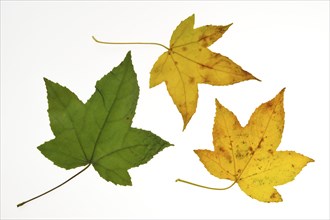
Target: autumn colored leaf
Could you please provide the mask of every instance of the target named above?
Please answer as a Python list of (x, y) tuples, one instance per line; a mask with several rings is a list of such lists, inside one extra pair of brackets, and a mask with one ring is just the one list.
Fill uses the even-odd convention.
[(170, 46), (167, 51), (160, 56), (152, 68), (150, 78), (150, 87), (156, 86), (165, 81), (169, 93), (182, 116), (185, 128), (196, 110), (198, 95), (198, 84), (203, 83), (213, 85), (229, 85), (246, 80), (253, 79), (257, 79), (227, 57), (209, 50), (208, 47), (216, 41), (226, 32), (230, 25), (224, 26), (207, 25), (194, 29), (194, 14), (180, 23), (174, 31), (170, 41)]
[(276, 151), (281, 141), (282, 134), (284, 127), (284, 109), (283, 104), (284, 88), (275, 98), (259, 106), (252, 115), (247, 125), (242, 127), (234, 114), (216, 101), (216, 113), (213, 131), (213, 137), (214, 151), (206, 150), (195, 150), (195, 153), (199, 156), (200, 160), (211, 174), (221, 179), (226, 179), (234, 181), (233, 184), (237, 183), (242, 190), (248, 195), (253, 198), (263, 202), (278, 202), (282, 201), (282, 197), (274, 187), (292, 181), (306, 165), (314, 160), (296, 152), (292, 151)]
[(148, 131), (131, 127), (139, 94), (139, 89), (136, 76), (131, 60), (131, 55), (129, 52), (123, 62), (95, 84), (96, 91), (85, 104), (80, 101), (75, 94), (65, 87), (46, 79), (45, 80), (47, 90), (49, 107), (48, 110), (51, 128), (56, 138), (46, 142), (38, 147), (42, 154), (50, 160), (56, 165), (62, 168), (69, 169), (85, 166), (85, 168), (69, 179), (60, 185), (47, 192), (25, 202), (18, 204), (20, 206), (41, 196), (55, 189), (74, 178), (92, 165), (102, 178), (115, 184), (124, 185), (132, 185), (131, 178), (128, 172), (128, 169), (147, 163), (156, 154), (171, 144), (152, 133)]

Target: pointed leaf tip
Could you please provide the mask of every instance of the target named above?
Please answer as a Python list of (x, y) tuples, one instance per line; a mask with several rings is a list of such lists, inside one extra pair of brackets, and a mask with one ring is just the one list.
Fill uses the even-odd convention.
[(215, 99), (215, 103), (216, 105), (220, 104), (217, 98)]
[(187, 18), (195, 19), (195, 14), (193, 13), (192, 15)]
[(132, 58), (131, 51), (128, 51), (122, 63), (128, 62), (132, 64)]
[(224, 26), (224, 30), (226, 31), (234, 24), (232, 23), (229, 24)]
[(43, 79), (46, 85), (50, 82), (53, 82), (50, 80), (45, 77), (43, 77)]
[(216, 109), (220, 109), (220, 108), (224, 107), (219, 101), (218, 99), (215, 99)]
[(185, 130), (188, 123), (189, 122), (184, 121), (184, 123), (182, 131), (184, 131)]
[(48, 94), (48, 90), (52, 87), (50, 86), (54, 86), (55, 83), (54, 82), (50, 80), (45, 77), (43, 77), (43, 78), (46, 88)]
[(276, 99), (280, 97), (284, 98), (282, 97), (284, 97), (284, 93), (286, 89), (285, 86), (284, 88), (280, 90), (280, 91), (276, 96), (274, 99)]
[(128, 51), (125, 58), (131, 58), (131, 51)]

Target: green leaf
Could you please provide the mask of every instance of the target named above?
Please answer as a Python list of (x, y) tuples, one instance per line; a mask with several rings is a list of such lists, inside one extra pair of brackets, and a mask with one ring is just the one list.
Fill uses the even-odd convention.
[(123, 62), (100, 80), (95, 85), (96, 90), (86, 104), (82, 103), (75, 94), (65, 87), (64, 87), (45, 78), (45, 82), (48, 96), (50, 126), (56, 138), (45, 143), (38, 147), (42, 154), (58, 166), (67, 169), (71, 169), (81, 166), (92, 165), (102, 178), (115, 184), (126, 185), (132, 184), (128, 170), (133, 167), (146, 163), (156, 154), (171, 144), (151, 132), (134, 128), (131, 127), (132, 121), (137, 103), (139, 92), (136, 75), (133, 68), (130, 51)]

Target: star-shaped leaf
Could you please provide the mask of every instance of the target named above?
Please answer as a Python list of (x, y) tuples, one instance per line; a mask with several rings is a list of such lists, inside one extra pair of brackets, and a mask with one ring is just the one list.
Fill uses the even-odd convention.
[(213, 132), (213, 137), (214, 151), (206, 150), (195, 150), (201, 161), (210, 173), (218, 178), (231, 180), (238, 184), (243, 191), (252, 198), (265, 202), (277, 202), (282, 201), (282, 197), (273, 186), (281, 185), (293, 180), (307, 163), (312, 162), (313, 160), (301, 154), (291, 151), (276, 151), (280, 143), (284, 126), (284, 111), (283, 102), (284, 88), (275, 98), (259, 106), (252, 115), (247, 125), (242, 127), (234, 114), (216, 101), (216, 114)]
[(46, 194), (54, 190), (68, 182), (86, 170), (88, 167), (93, 166), (102, 178), (115, 184), (124, 185), (132, 185), (131, 178), (128, 172), (129, 169), (147, 163), (152, 157), (165, 148), (172, 145), (149, 131), (131, 127), (139, 94), (139, 88), (131, 59), (131, 53), (129, 52), (124, 60), (119, 66), (115, 68), (96, 83), (94, 93), (86, 104), (82, 103), (75, 94), (65, 87), (46, 79), (45, 80), (48, 97), (48, 111), (51, 128), (56, 138), (46, 142), (38, 147), (42, 154), (58, 166), (67, 169), (71, 169), (82, 166), (85, 166), (82, 170), (61, 184), (46, 192), (24, 202), (18, 204), (17, 207), (21, 206)]
[(207, 25), (194, 29), (194, 14), (180, 23), (173, 33), (170, 42), (170, 46), (167, 52), (163, 53), (158, 59), (151, 70), (150, 83), (150, 87), (154, 87), (163, 82), (165, 82), (169, 93), (182, 116), (185, 128), (196, 110), (198, 95), (198, 84), (203, 83), (213, 85), (229, 85), (246, 80), (257, 79), (227, 57), (209, 50), (208, 47), (220, 38), (226, 31), (230, 25), (222, 26)]
[(57, 84), (45, 79), (48, 96), (50, 124), (53, 132), (56, 137), (38, 147), (42, 154), (59, 166), (66, 169), (70, 169), (90, 164), (94, 167), (101, 177), (116, 184), (125, 185), (131, 185), (131, 179), (127, 171), (131, 168), (145, 163), (160, 151), (166, 147), (171, 145), (152, 133), (144, 130), (133, 128), (131, 126), (135, 111), (139, 92), (136, 76), (131, 61), (131, 56), (129, 52), (124, 61), (118, 66), (96, 83), (96, 90), (86, 104), (82, 103), (70, 90)]
[(148, 162), (153, 156), (171, 144), (151, 132), (131, 127), (132, 121), (134, 116), (138, 98), (139, 90), (136, 77), (131, 60), (131, 56), (129, 52), (124, 61), (118, 66), (96, 83), (96, 91), (85, 104), (80, 101), (75, 94), (65, 87), (46, 79), (45, 80), (47, 90), (49, 107), (48, 110), (51, 128), (56, 138), (46, 142), (38, 147), (42, 154), (58, 166), (67, 169), (71, 169), (82, 166), (86, 167), (75, 175), (63, 183), (49, 191), (17, 205), (21, 206), (57, 188), (75, 177), (92, 165), (102, 178), (115, 184), (126, 185), (132, 185), (131, 178), (128, 172), (130, 168), (135, 167)]

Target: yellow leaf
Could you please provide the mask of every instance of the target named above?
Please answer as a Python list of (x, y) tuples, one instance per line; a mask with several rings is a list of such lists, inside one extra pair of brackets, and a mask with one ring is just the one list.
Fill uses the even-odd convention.
[(251, 79), (257, 79), (227, 57), (217, 53), (214, 53), (207, 48), (221, 37), (231, 25), (221, 26), (207, 25), (194, 29), (194, 14), (180, 23), (173, 33), (170, 42), (170, 48), (158, 58), (151, 71), (150, 82), (150, 87), (156, 86), (165, 81), (169, 93), (182, 116), (185, 128), (196, 110), (198, 95), (198, 90), (197, 83), (203, 83), (213, 85), (228, 85)]
[(243, 191), (252, 198), (265, 202), (278, 202), (282, 201), (282, 197), (273, 186), (284, 184), (293, 180), (307, 163), (315, 161), (314, 160), (293, 151), (275, 151), (280, 144), (284, 125), (284, 109), (283, 104), (284, 88), (275, 98), (259, 106), (252, 115), (247, 125), (242, 127), (234, 114), (216, 101), (216, 113), (213, 134), (214, 151), (206, 150), (195, 150), (201, 161), (209, 172), (213, 175), (221, 179), (228, 179), (236, 182)]

